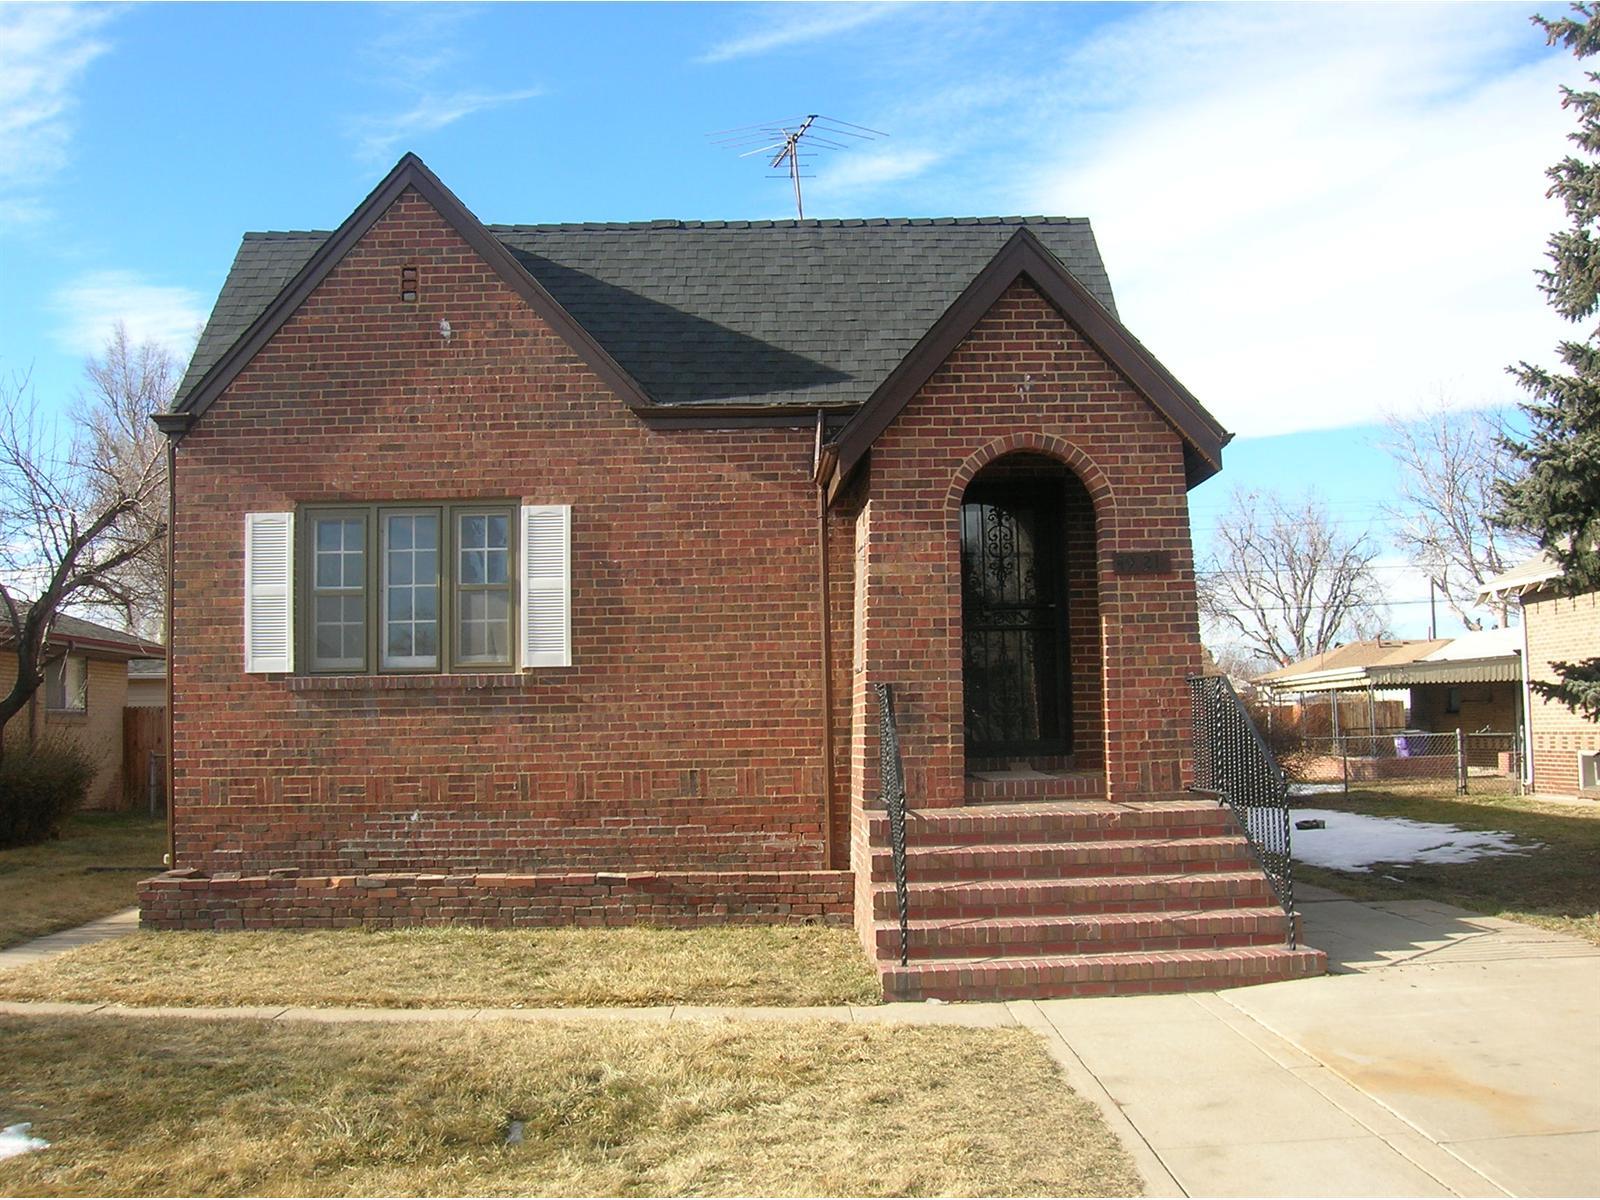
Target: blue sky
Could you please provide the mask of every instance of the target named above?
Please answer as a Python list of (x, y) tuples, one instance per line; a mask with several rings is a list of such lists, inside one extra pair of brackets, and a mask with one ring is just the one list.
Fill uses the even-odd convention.
[[(706, 132), (797, 112), (821, 111), (892, 135), (820, 162), (806, 202), (809, 216), (1056, 213), (1093, 219), (1126, 322), (1237, 434), (1223, 475), (1192, 493), (1199, 547), (1232, 488), (1318, 489), (1349, 529), (1377, 526), (1393, 476), (1376, 438), (1384, 414), (1513, 403), (1505, 363), (1546, 359), (1563, 329), (1545, 309), (1532, 275), (1561, 213), (1544, 196), (1543, 168), (1566, 151), (1556, 86), (1580, 81), (1571, 56), (1545, 47), (1524, 6), (835, 4), (729, 5), (0, 5), (0, 372), (31, 371), (41, 405), (62, 405), (113, 321), (179, 346), (209, 309), (243, 230), (335, 226), (405, 150), (416, 150), (484, 221), (791, 217), (786, 185), (709, 143)], [(1385, 567), (1400, 633), (1424, 628), (1426, 585), (1394, 557)]]

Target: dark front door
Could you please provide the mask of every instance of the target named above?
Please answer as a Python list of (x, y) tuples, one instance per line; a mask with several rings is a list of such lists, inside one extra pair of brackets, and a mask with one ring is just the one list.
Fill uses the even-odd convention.
[(963, 615), (963, 673), (966, 751), (970, 757), (1020, 757), (1065, 755), (1070, 741), (1064, 561), (1058, 490), (1054, 485), (975, 485), (969, 486), (961, 512)]

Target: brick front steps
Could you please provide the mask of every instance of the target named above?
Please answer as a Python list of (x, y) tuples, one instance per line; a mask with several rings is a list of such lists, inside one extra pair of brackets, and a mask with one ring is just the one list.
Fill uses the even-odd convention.
[(899, 929), (886, 815), (875, 813), (868, 820), (872, 898), (869, 935), (888, 1000), (985, 1000), (1144, 993), (1227, 987), (1320, 974), (1326, 967), (1321, 951), (1286, 948), (1288, 921), (1230, 812), (1209, 801), (1186, 798), (1131, 803), (1051, 799), (912, 813), (907, 824), (910, 935), (908, 967), (899, 966)]

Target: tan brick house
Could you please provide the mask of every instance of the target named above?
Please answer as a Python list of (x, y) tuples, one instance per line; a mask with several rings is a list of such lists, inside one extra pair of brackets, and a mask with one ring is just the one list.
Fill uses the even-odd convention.
[[(61, 738), (82, 747), (94, 761), (97, 769), (83, 804), (89, 810), (118, 810), (131, 807), (142, 794), (139, 782), (125, 777), (124, 714), (128, 705), (129, 663), (136, 660), (158, 661), (163, 647), (132, 634), (67, 614), (57, 614), (45, 643), (45, 682), (22, 711), (8, 723), (4, 733), (8, 745)], [(17, 678), (17, 656), (14, 648), (6, 649), (12, 626), (0, 616), (0, 688), (9, 691)]]
[[(1227, 433), (1121, 324), (1088, 223), (1055, 218), (485, 226), (409, 154), (337, 231), (246, 235), (165, 428), (174, 461), (173, 871), (141, 891), (148, 925), (221, 928), (418, 922), (853, 921), (895, 995), (1039, 995), (1242, 983), (1320, 969), (1319, 954), (1284, 947), (1287, 918), (1228, 811), (1186, 793), (1189, 717), (1185, 679), (1200, 663), (1186, 490), (1218, 471)], [(879, 682), (892, 685), (910, 802), (912, 963), (890, 963), (891, 855), (879, 799)]]
[[(1558, 585), (1562, 572), (1553, 559), (1542, 553), (1484, 584), (1479, 598), (1516, 601), (1521, 613), (1524, 642), (1523, 656), (1527, 681), (1556, 682), (1555, 663), (1580, 661), (1600, 654), (1600, 591), (1566, 596)], [(1600, 724), (1525, 687), (1523, 698), (1528, 749), (1527, 783), (1534, 792), (1572, 795), (1582, 792), (1600, 797)]]

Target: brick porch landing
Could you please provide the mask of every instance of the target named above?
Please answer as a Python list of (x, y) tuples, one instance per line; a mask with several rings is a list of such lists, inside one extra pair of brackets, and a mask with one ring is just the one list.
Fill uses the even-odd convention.
[(870, 939), (888, 1000), (996, 1000), (1211, 989), (1321, 974), (1327, 962), (1320, 950), (1286, 948), (1288, 921), (1230, 812), (1208, 801), (1188, 798), (1118, 803), (1100, 800), (1042, 800), (912, 812), (907, 824), (911, 964), (898, 964), (899, 935), (887, 815), (873, 812), (869, 820), (872, 905)]

